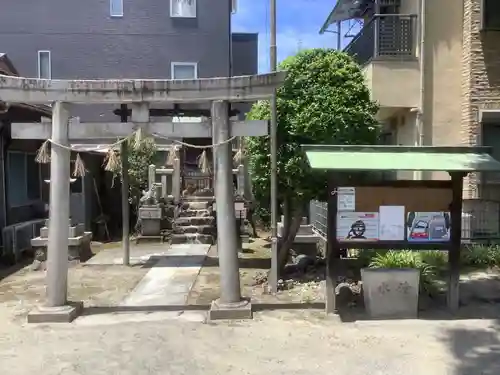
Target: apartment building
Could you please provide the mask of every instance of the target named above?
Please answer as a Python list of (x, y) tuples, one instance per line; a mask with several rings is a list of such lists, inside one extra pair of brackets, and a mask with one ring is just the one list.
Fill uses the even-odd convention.
[[(500, 0), (339, 0), (319, 32), (323, 32), (341, 22), (345, 33), (348, 25), (355, 22), (362, 26), (343, 50), (354, 56), (363, 67), (372, 96), (380, 105), (378, 116), (384, 126), (387, 144), (448, 146), (452, 145), (491, 146), (495, 157), (500, 160)], [(500, 175), (496, 174), (471, 175), (465, 180), (464, 195), (464, 210), (491, 210), (488, 221), (497, 227), (500, 196)], [(401, 173), (397, 178), (412, 178), (412, 173)], [(423, 177), (443, 178), (442, 174), (433, 173)]]
[[(237, 10), (237, 0), (93, 0), (77, 1), (55, 0), (2, 0), (0, 16), (0, 55), (6, 54), (20, 76), (54, 79), (140, 78), (191, 79), (256, 74), (258, 69), (257, 33), (231, 33), (231, 17)], [(7, 139), (4, 151), (9, 164), (6, 168), (10, 185), (25, 191), (28, 181), (48, 179), (48, 168), (26, 168), (27, 159), (32, 166), (38, 143), (34, 142), (20, 151), (14, 147), (20, 141)], [(33, 217), (32, 208), (48, 200), (48, 184), (39, 181), (42, 191), (37, 199), (15, 193), (17, 189), (7, 189), (6, 198), (7, 207), (27, 213), (22, 216), (18, 215), (8, 220), (8, 224), (26, 221)], [(88, 215), (84, 211), (82, 194), (88, 197), (95, 195), (94, 181), (104, 181), (104, 177), (95, 175), (72, 185), (72, 215), (80, 222), (88, 222)], [(80, 117), (82, 122), (97, 122), (120, 121), (116, 106), (73, 106), (71, 115)], [(180, 116), (199, 117), (209, 114), (209, 103), (179, 107), (170, 104), (156, 105), (151, 109), (151, 116), (167, 118)], [(113, 189), (112, 194), (104, 195), (101, 200), (107, 215), (119, 217), (119, 213), (112, 211), (121, 208), (119, 189)], [(194, 164), (200, 149), (185, 149), (184, 162)], [(235, 109), (241, 117), (248, 108), (248, 104), (240, 104)], [(211, 139), (188, 139), (190, 143), (211, 144)], [(96, 171), (102, 171), (101, 162), (86, 161), (86, 166), (97, 164)], [(169, 143), (164, 140), (156, 140), (160, 143)], [(8, 171), (22, 171), (16, 174)], [(93, 155), (83, 154), (89, 158)], [(166, 148), (158, 148), (164, 152)]]
[[(237, 0), (92, 0), (80, 1), (46, 0), (42, 1), (28, 0), (22, 1), (4, 0), (0, 14), (0, 51), (7, 53), (22, 76), (59, 79), (128, 78), (177, 78), (181, 79), (228, 76), (241, 70), (238, 64), (248, 65), (247, 56), (240, 60), (232, 61), (233, 44), (246, 43), (251, 39), (255, 74), (257, 67), (257, 34), (251, 34), (244, 40), (237, 35), (232, 39), (231, 26), (231, 16), (236, 10)], [(117, 117), (108, 111), (96, 109), (79, 114), (87, 121), (111, 120)]]

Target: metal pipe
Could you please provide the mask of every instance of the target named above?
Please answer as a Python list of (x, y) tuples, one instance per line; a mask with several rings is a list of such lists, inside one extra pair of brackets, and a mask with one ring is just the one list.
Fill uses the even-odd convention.
[[(277, 189), (278, 185), (277, 168), (277, 106), (276, 89), (274, 89), (274, 93), (271, 99), (271, 113), (270, 136), (271, 173), (270, 179), (271, 217), (271, 270), (269, 280), (269, 285), (271, 292), (277, 292), (278, 280), (278, 240), (277, 235), (278, 195)], [(271, 0), (270, 5), (270, 33), (270, 54), (271, 72), (277, 71), (277, 57), (276, 34), (276, 0)]]
[[(419, 38), (419, 78), (420, 88), (419, 105), (416, 116), (415, 146), (423, 146), (425, 141), (424, 134), (424, 129), (425, 85), (425, 45), (426, 35), (425, 31), (426, 19), (425, 15), (426, 11), (426, 0), (420, 0), (420, 7)], [(414, 179), (420, 180), (424, 177), (422, 171), (414, 171)]]
[(341, 51), (342, 44), (341, 25), (342, 25), (341, 21), (338, 21), (337, 24), (337, 50), (340, 51)]
[[(130, 223), (130, 208), (128, 199), (129, 195), (128, 152), (128, 146), (127, 141), (121, 143), (121, 159), (122, 179), (121, 192), (122, 196), (121, 200), (122, 210), (122, 239), (123, 261), (123, 265), (130, 266), (130, 241), (129, 237)], [(120, 119), (122, 123), (126, 123), (128, 120), (128, 109), (126, 104), (122, 104), (120, 110)]]

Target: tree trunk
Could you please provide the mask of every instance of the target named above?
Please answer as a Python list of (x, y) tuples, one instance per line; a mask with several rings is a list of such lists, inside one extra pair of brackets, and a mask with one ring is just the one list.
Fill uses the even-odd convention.
[(294, 242), (296, 236), (300, 228), (301, 223), (303, 214), (303, 205), (300, 201), (297, 207), (294, 212), (289, 228), (287, 237), (282, 242), (278, 252), (278, 262), (280, 274), (282, 274), (283, 270), (287, 263), (289, 258), (289, 253), (292, 246)]

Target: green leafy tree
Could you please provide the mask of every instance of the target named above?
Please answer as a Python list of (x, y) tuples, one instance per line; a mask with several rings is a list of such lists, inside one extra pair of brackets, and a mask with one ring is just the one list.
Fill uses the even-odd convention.
[[(304, 144), (375, 144), (379, 136), (379, 127), (375, 117), (377, 105), (372, 101), (361, 70), (351, 57), (344, 53), (328, 49), (301, 50), (297, 55), (289, 57), (280, 64), (279, 69), (289, 71), (284, 83), (277, 92), (278, 142), (278, 186), (279, 198), (285, 208), (285, 239), (279, 250), (280, 263), (282, 267), (286, 264), (289, 250), (300, 226), (301, 219), (310, 200), (315, 199), (326, 200), (326, 173), (311, 170), (300, 146)], [(247, 139), (247, 153), (252, 173), (253, 188), (258, 207), (268, 206), (270, 190), (270, 153), (268, 137), (255, 137)], [(270, 102), (261, 101), (254, 104), (247, 117), (254, 120), (270, 119)]]
[(149, 165), (154, 164), (157, 150), (154, 139), (150, 138), (145, 138), (140, 143), (139, 147), (135, 147), (135, 139), (128, 140), (128, 158), (129, 188), (130, 200), (134, 207), (137, 207), (140, 198), (143, 190), (147, 190), (148, 184), (148, 171)]

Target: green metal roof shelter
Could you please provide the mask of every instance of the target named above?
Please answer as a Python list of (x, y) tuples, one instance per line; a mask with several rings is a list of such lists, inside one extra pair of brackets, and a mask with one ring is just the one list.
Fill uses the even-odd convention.
[[(500, 172), (500, 162), (491, 156), (491, 147), (445, 147), (349, 145), (303, 145), (302, 147), (312, 168), (329, 171), (328, 184), (327, 245), (327, 270), (326, 313), (339, 313), (336, 304), (335, 289), (339, 271), (341, 249), (350, 248), (367, 249), (410, 249), (419, 250), (426, 249), (449, 250), (449, 261), (448, 307), (453, 312), (457, 312), (459, 305), (459, 290), (462, 207), (463, 177), (472, 172)], [(342, 176), (354, 172), (371, 172), (374, 171), (436, 171), (448, 172), (452, 179), (443, 181), (429, 180), (406, 180), (358, 181), (356, 175), (349, 179), (350, 186), (366, 187), (383, 186), (391, 188), (437, 188), (442, 188), (451, 191), (452, 200), (449, 204), (449, 214), (451, 223), (449, 239), (442, 242), (417, 243), (408, 241), (406, 237), (404, 241), (359, 241), (346, 241), (337, 237), (337, 190), (345, 181)]]
[(490, 155), (491, 150), (487, 147), (438, 147), (386, 146), (305, 145), (303, 147), (312, 168), (317, 169), (345, 171), (426, 171), (469, 172), (500, 172), (500, 163)]

